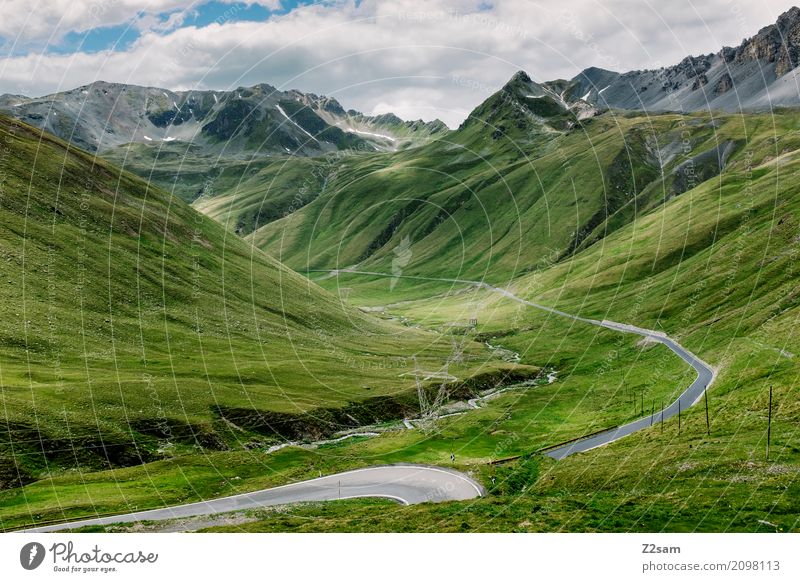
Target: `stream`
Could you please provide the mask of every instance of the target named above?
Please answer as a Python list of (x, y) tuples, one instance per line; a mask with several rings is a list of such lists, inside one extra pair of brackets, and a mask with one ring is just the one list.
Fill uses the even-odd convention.
[(450, 417), (462, 415), (472, 410), (482, 408), (481, 404), (496, 398), (507, 392), (555, 382), (557, 378), (557, 369), (548, 369), (544, 378), (538, 377), (528, 381), (483, 391), (477, 397), (464, 401), (457, 401), (444, 404), (434, 414), (424, 417), (410, 419), (406, 418), (389, 424), (380, 426), (371, 425), (336, 433), (333, 438), (314, 441), (290, 441), (273, 445), (265, 450), (265, 454), (270, 454), (288, 447), (298, 447), (308, 450), (312, 450), (324, 445), (337, 443), (351, 438), (362, 437), (370, 438), (378, 436), (384, 432), (399, 430), (413, 430), (418, 428), (417, 423), (426, 423)]

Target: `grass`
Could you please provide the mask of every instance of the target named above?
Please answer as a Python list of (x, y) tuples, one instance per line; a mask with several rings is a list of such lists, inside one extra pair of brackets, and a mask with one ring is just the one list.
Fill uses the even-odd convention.
[[(798, 170), (798, 124), (795, 112), (781, 111), (774, 115), (720, 116), (714, 123), (700, 115), (614, 119), (622, 127), (647, 131), (665, 141), (678, 127), (689, 131), (691, 149), (672, 162), (676, 164), (707, 149), (714, 142), (737, 141), (737, 150), (722, 173), (677, 194), (668, 175), (645, 185), (633, 200), (588, 232), (574, 254), (543, 254), (532, 235), (522, 263), (531, 272), (518, 277), (501, 266), (485, 269), (488, 282), (508, 286), (518, 295), (585, 317), (604, 318), (667, 331), (720, 371), (709, 395), (712, 433), (707, 436), (702, 406), (686, 411), (679, 436), (676, 420), (632, 436), (604, 448), (557, 462), (542, 458), (535, 485), (517, 496), (503, 493), (469, 504), (417, 507), (376, 517), (380, 510), (364, 502), (364, 520), (329, 509), (323, 526), (329, 529), (472, 531), (796, 531), (800, 525), (800, 506), (797, 502), (800, 443), (795, 427), (798, 420), (796, 337), (800, 208), (794, 178)], [(541, 350), (541, 341), (563, 339), (568, 351), (570, 334), (544, 332), (531, 341), (539, 326), (526, 321), (528, 310), (498, 297), (442, 282), (409, 282), (386, 292), (386, 279), (341, 275), (317, 281), (333, 291), (346, 286), (353, 304), (387, 307), (388, 312), (431, 327), (476, 317), (493, 342), (523, 353), (552, 354), (555, 350)], [(298, 507), (241, 527), (270, 532), (280, 523), (306, 532), (315, 528), (300, 518), (313, 510)], [(441, 268), (433, 269), (413, 258), (403, 273), (445, 276), (461, 264), (447, 245), (442, 245)], [(768, 387), (776, 393), (771, 458), (764, 460)], [(584, 366), (573, 373), (589, 376), (605, 368), (590, 342)], [(567, 153), (564, 176), (571, 178), (591, 169), (580, 157)], [(374, 256), (359, 267), (391, 274), (391, 266)], [(468, 266), (456, 270), (456, 276), (482, 278), (485, 274)], [(518, 426), (508, 432), (508, 440), (521, 439)], [(493, 208), (492, 219), (502, 220), (502, 208)], [(554, 231), (565, 231), (552, 212)], [(466, 215), (460, 231), (472, 232)], [(557, 137), (564, 145), (578, 136)], [(659, 378), (661, 364), (659, 359), (652, 371)], [(267, 233), (278, 228), (278, 223), (263, 228)], [(484, 483), (492, 469), (483, 468)], [(478, 241), (472, 238), (456, 251)], [(351, 264), (346, 256), (336, 264)], [(584, 338), (574, 346), (588, 345)]]
[[(793, 348), (797, 318), (799, 201), (794, 179), (800, 164), (796, 115), (779, 111), (774, 116), (603, 116), (574, 132), (522, 135), (492, 145), (478, 123), (438, 142), (400, 153), (357, 156), (343, 160), (322, 194), (290, 216), (257, 229), (247, 242), (271, 251), (300, 270), (350, 265), (391, 274), (398, 265), (404, 275), (475, 278), (511, 288), (516, 294), (579, 315), (664, 330), (719, 370), (709, 394), (711, 434), (707, 435), (704, 408), (696, 406), (676, 418), (599, 449), (557, 462), (534, 453), (541, 447), (635, 418), (674, 396), (694, 378), (686, 366), (662, 346), (536, 311), (489, 292), (447, 282), (309, 273), (317, 284), (306, 284), (247, 245), (231, 241), (234, 256), (257, 257), (298, 285), (287, 294), (293, 342), (307, 350), (288, 357), (278, 333), (266, 353), (275, 353), (274, 373), (290, 379), (296, 361), (311, 362), (309, 373), (324, 370), (343, 382), (330, 392), (303, 390), (303, 378), (294, 377), (297, 388), (270, 392), (255, 367), (225, 403), (241, 408), (270, 401), (273, 411), (288, 413), (286, 402), (301, 402), (304, 410), (363, 399), (367, 391), (390, 397), (397, 374), (368, 364), (402, 357), (396, 337), (428, 357), (423, 366), (437, 366), (450, 352), (452, 334), (445, 325), (477, 318), (479, 327), (468, 335), (468, 359), (461, 376), (489, 361), (479, 341), (519, 353), (521, 363), (558, 372), (556, 383), (512, 390), (465, 415), (443, 419), (420, 431), (390, 430), (378, 437), (308, 450), (290, 447), (267, 456), (258, 434), (247, 433), (252, 449), (218, 450), (186, 442), (158, 461), (102, 471), (64, 471), (0, 493), (0, 520), (6, 529), (36, 522), (153, 507), (246, 491), (354, 467), (400, 461), (452, 466), (470, 473), (489, 487), (491, 495), (475, 501), (402, 508), (379, 501), (360, 500), (264, 511), (247, 523), (213, 529), (231, 531), (796, 531), (800, 526), (797, 360)], [(678, 193), (671, 169), (729, 139), (739, 143), (723, 172)], [(5, 389), (7, 373), (21, 376), (21, 395), (43, 368), (37, 361), (27, 377), (19, 348), (3, 365), (4, 394), (13, 396), (11, 411), (30, 410), (33, 404)], [(368, 367), (344, 369), (316, 348), (320, 335), (303, 331), (308, 320), (329, 326), (324, 337)], [(686, 131), (689, 145), (652, 174), (654, 138), (665, 153)], [(188, 347), (177, 365), (166, 355), (147, 359), (168, 372), (184, 368), (187, 382), (196, 375)], [(767, 392), (775, 387), (772, 455), (764, 460)], [(241, 330), (242, 346), (224, 348), (208, 370), (226, 370), (227, 354), (247, 350), (249, 331)], [(102, 419), (114, 418), (115, 397), (130, 394), (110, 381)], [(293, 294), (312, 293), (319, 320), (308, 317)], [(98, 336), (96, 361), (107, 361), (108, 336)], [(209, 303), (202, 325), (213, 328), (219, 305)], [(402, 265), (396, 250), (408, 235), (411, 259)], [(353, 321), (374, 334), (345, 333)], [(379, 319), (342, 305), (372, 307)], [(163, 331), (152, 325), (153, 345), (160, 345)], [(498, 466), (489, 462), (519, 455), (523, 458)], [(209, 228), (217, 240), (227, 241), (224, 230)], [(113, 434), (116, 423), (111, 421), (102, 434)], [(57, 417), (53, 404), (44, 418)]]
[[(540, 407), (516, 396), (502, 415), (503, 403), (480, 412), (501, 419), (497, 425), (483, 424), (477, 435), (468, 433), (467, 427), (481, 424), (481, 416), (462, 416), (464, 424), (451, 434), (442, 428), (451, 446), (460, 445), (458, 465), (489, 485), (495, 477), (489, 496), (475, 501), (406, 507), (368, 500), (294, 506), (255, 513), (247, 523), (213, 527), (203, 531), (438, 531), (745, 531), (750, 532), (797, 531), (800, 526), (798, 507), (800, 452), (796, 431), (798, 407), (795, 395), (796, 371), (772, 371), (768, 375), (755, 361), (776, 362), (769, 348), (748, 347), (732, 365), (722, 367), (710, 395), (711, 435), (706, 434), (705, 413), (701, 405), (683, 413), (680, 432), (676, 418), (594, 451), (557, 462), (543, 457), (500, 465), (486, 465), (488, 459), (529, 451), (537, 446), (533, 423), (516, 424), (515, 420)], [(776, 387), (771, 458), (765, 461), (767, 381)], [(466, 456), (482, 449), (482, 438), (500, 438), (501, 447), (482, 459)], [(662, 379), (660, 359), (641, 363), (655, 377)], [(588, 362), (587, 369), (567, 379), (567, 383), (586, 378), (599, 368)], [(447, 460), (430, 454), (416, 458), (447, 465)], [(410, 448), (403, 450), (404, 459), (408, 452), (419, 454), (421, 450)]]
[[(415, 392), (414, 380), (398, 375), (412, 367), (410, 357), (416, 353), (422, 366), (441, 367), (453, 348), (438, 335), (375, 318), (350, 307), (231, 234), (178, 199), (32, 128), (2, 117), (0, 125), (2, 195), (0, 209), (0, 247), (4, 293), (0, 331), (0, 407), (0, 488), (14, 487), (56, 475), (118, 467), (280, 440), (260, 419), (277, 417), (293, 430), (301, 430), (305, 416), (318, 411), (333, 411), (368, 402), (374, 414), (392, 414), (391, 399), (409, 399)], [(494, 369), (496, 359), (478, 344), (468, 344), (464, 351), (471, 359), (453, 369), (462, 378)], [(230, 420), (237, 409), (257, 413), (243, 428)], [(317, 430), (328, 432), (338, 429), (333, 422)]]
[[(263, 445), (247, 451), (190, 453), (134, 467), (89, 473), (72, 471), (0, 494), (0, 518), (5, 529), (31, 523), (163, 506), (252, 490), (355, 467), (396, 462), (419, 462), (459, 468), (485, 477), (486, 463), (530, 451), (610, 424), (620, 423), (639, 414), (627, 386), (639, 386), (651, 396), (670, 396), (677, 387), (687, 382), (685, 369), (679, 360), (661, 352), (662, 347), (640, 347), (628, 336), (590, 329), (571, 330), (560, 321), (550, 321), (534, 313), (526, 314), (527, 327), (538, 327), (502, 341), (513, 348), (526, 344), (537, 346), (535, 352), (522, 355), (523, 364), (544, 360), (548, 350), (556, 350), (547, 364), (559, 369), (559, 379), (554, 383), (514, 390), (486, 403), (485, 408), (439, 421), (424, 430), (391, 430), (376, 438), (343, 442), (312, 450), (288, 448), (266, 456)], [(612, 351), (616, 354), (601, 384), (589, 373)], [(457, 455), (454, 463), (450, 459), (450, 453)]]
[[(476, 122), (427, 145), (402, 152), (354, 156), (343, 161), (322, 194), (293, 214), (258, 228), (248, 240), (296, 270), (358, 266), (362, 270), (389, 272), (405, 239), (410, 243), (409, 258), (403, 268), (405, 275), (437, 275), (447, 277), (507, 281), (565, 260), (577, 250), (585, 249), (675, 197), (687, 187), (707, 178), (713, 184), (719, 164), (707, 154), (723, 143), (734, 143), (728, 165), (743, 164), (747, 140), (776, 153), (775, 141), (768, 141), (778, 124), (785, 133), (780, 148), (795, 148), (795, 119), (789, 112), (774, 115), (732, 116), (688, 115), (628, 116), (602, 115), (569, 131), (509, 130), (496, 140), (486, 136), (497, 127)], [(691, 161), (698, 177), (692, 184), (686, 183), (684, 165)]]

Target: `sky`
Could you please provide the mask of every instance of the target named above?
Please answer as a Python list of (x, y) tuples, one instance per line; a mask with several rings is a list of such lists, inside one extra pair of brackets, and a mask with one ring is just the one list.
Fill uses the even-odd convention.
[(779, 0), (555, 0), (327, 0), (323, 1), (281, 0), (0, 0), (0, 93), (40, 96), (101, 80), (174, 89), (228, 89), (260, 83), (336, 97), (342, 105), (371, 115), (392, 112), (405, 119), (441, 119), (453, 128), (520, 69), (538, 81), (572, 77), (589, 65), (621, 71), (673, 65), (686, 56), (715, 52), (723, 46), (735, 46), (778, 18), (793, 3)]

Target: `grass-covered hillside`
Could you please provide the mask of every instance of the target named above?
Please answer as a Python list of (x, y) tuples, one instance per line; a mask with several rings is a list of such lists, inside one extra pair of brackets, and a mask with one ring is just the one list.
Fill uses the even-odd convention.
[[(709, 435), (703, 402), (684, 413), (680, 429), (675, 419), (601, 448), (556, 462), (534, 455), (533, 461), (509, 464), (507, 469), (486, 468), (487, 475), (504, 476), (510, 485), (493, 501), (479, 501), (468, 508), (420, 508), (375, 522), (375, 508), (364, 505), (363, 521), (342, 515), (330, 516), (325, 527), (392, 529), (414, 519), (413, 529), (426, 529), (424, 523), (437, 522), (437, 529), (641, 531), (796, 531), (800, 524), (798, 480), (800, 473), (800, 441), (796, 428), (800, 419), (798, 333), (800, 274), (800, 192), (796, 178), (800, 165), (800, 122), (795, 111), (777, 111), (773, 114), (721, 118), (712, 137), (721, 143), (737, 141), (739, 153), (730, 156), (721, 175), (705, 179), (695, 170), (695, 185), (644, 211), (600, 240), (564, 258), (544, 260), (534, 271), (507, 283), (517, 295), (584, 317), (613, 320), (665, 331), (717, 369), (717, 376), (708, 393), (710, 429)], [(459, 285), (410, 281), (418, 290), (405, 293), (413, 301), (395, 303), (394, 314), (431, 325), (444, 314), (475, 317), (496, 329), (492, 342), (523, 353), (546, 354), (548, 329), (525, 309), (497, 295), (469, 296)], [(585, 358), (605, 356), (601, 363), (582, 371), (573, 367), (572, 383), (585, 375), (595, 378), (584, 397), (589, 399), (614, 382), (606, 373), (631, 366), (617, 351), (585, 341)], [(325, 286), (355, 286), (350, 299), (361, 304), (381, 303), (382, 279), (340, 273), (336, 280), (321, 280)], [(298, 510), (295, 516), (265, 517), (244, 529), (270, 530), (279, 526), (311, 530)], [(644, 408), (660, 405), (653, 386), (627, 374), (619, 390), (644, 391)], [(658, 127), (689, 126), (697, 118), (666, 115), (649, 120)], [(660, 358), (654, 364), (655, 386), (668, 381), (669, 358)], [(774, 389), (770, 455), (766, 457), (769, 388)], [(510, 442), (530, 434), (531, 426), (505, 434)], [(526, 490), (510, 488), (528, 475)], [(490, 272), (488, 281), (503, 281)], [(605, 408), (595, 402), (597, 415)]]
[[(487, 126), (502, 118), (503, 99), (493, 99), (477, 110), (478, 115), (449, 138), (403, 154), (372, 156), (344, 164), (336, 180), (351, 172), (352, 180), (326, 192), (296, 214), (255, 231), (252, 241), (300, 268), (357, 266), (360, 270), (425, 277), (462, 277), (506, 286), (519, 296), (574, 314), (664, 330), (718, 370), (709, 394), (710, 436), (702, 403), (683, 414), (681, 431), (674, 419), (603, 448), (556, 462), (538, 455), (498, 467), (479, 460), (465, 460), (466, 466), (506, 484), (494, 488), (495, 497), (471, 503), (388, 512), (358, 501), (327, 516), (324, 529), (490, 530), (709, 531), (791, 531), (800, 527), (797, 486), (800, 462), (797, 336), (800, 240), (800, 118), (794, 109), (744, 115), (606, 113), (563, 130), (541, 121), (538, 126), (506, 124), (507, 137), (487, 135)], [(442, 428), (468, 459), (483, 438), (494, 438), (496, 455), (532, 453), (543, 443), (535, 436), (577, 382), (584, 400), (561, 415), (550, 437), (585, 434), (597, 425), (581, 424), (579, 418), (604, 418), (613, 401), (604, 392), (631, 397), (631, 391), (657, 409), (665, 386), (689, 384), (668, 375), (674, 362), (642, 343), (640, 357), (576, 334), (579, 325), (556, 331), (526, 308), (489, 292), (471, 293), (465, 284), (406, 278), (388, 293), (386, 278), (340, 273), (335, 277), (312, 276), (328, 289), (352, 288), (348, 299), (356, 305), (388, 305), (388, 312), (431, 328), (449, 320), (479, 319), (479, 335), (499, 346), (555, 363), (563, 372), (557, 394), (535, 405), (520, 397), (507, 404), (507, 416), (481, 430), (469, 423), (458, 433)], [(263, 515), (243, 530), (314, 529), (300, 508), (283, 515)], [(429, 199), (445, 208), (457, 182), (475, 185), (464, 203), (442, 221), (424, 222)], [(774, 392), (771, 452), (765, 458), (769, 389)], [(645, 354), (651, 360), (652, 381), (635, 372)], [(375, 211), (346, 212), (358, 200), (374, 201)], [(584, 346), (579, 366), (560, 359), (578, 346)], [(515, 149), (530, 158), (514, 165)], [(411, 202), (414, 192), (425, 192), (424, 202)], [(464, 153), (464, 144), (486, 158)], [(624, 372), (620, 383), (607, 374)], [(514, 117), (531, 120), (516, 107)], [(521, 427), (513, 419), (530, 414)]]
[[(325, 189), (338, 158), (332, 157), (296, 158), (287, 157), (265, 162), (247, 164), (240, 175), (233, 169), (222, 171), (213, 183), (209, 185), (192, 204), (196, 209), (222, 224), (239, 235), (246, 235), (263, 226), (296, 211), (316, 198)], [(265, 197), (266, 192), (271, 193)]]
[[(289, 438), (317, 438), (354, 425), (403, 415), (417, 401), (414, 380), (398, 374), (413, 368), (410, 357), (417, 355), (421, 366), (440, 368), (453, 349), (450, 343), (428, 333), (377, 319), (353, 308), (276, 262), (175, 197), (25, 124), (0, 117), (0, 268), (3, 290), (0, 321), (0, 490), (74, 470), (89, 471), (229, 449), (262, 448)], [(463, 363), (452, 367), (460, 379), (478, 372), (492, 373), (495, 359), (481, 345), (468, 343)]]
[[(184, 370), (186, 386), (228, 369), (240, 374), (241, 354), (254, 345), (270, 373), (305, 374), (279, 397), (241, 403), (259, 388), (257, 366), (228, 387), (237, 397), (209, 407), (206, 392), (197, 423), (220, 436), (225, 446), (194, 448), (194, 442), (135, 434), (156, 453), (147, 463), (92, 472), (38, 471), (38, 481), (0, 493), (0, 518), (7, 529), (38, 522), (134, 510), (248, 491), (354, 467), (394, 462), (418, 462), (460, 469), (481, 480), (490, 495), (473, 501), (400, 507), (368, 499), (240, 514), (222, 529), (240, 531), (793, 531), (800, 527), (798, 480), (800, 465), (797, 334), (800, 237), (800, 199), (795, 178), (800, 162), (800, 121), (792, 110), (746, 116), (603, 114), (586, 121), (550, 104), (527, 105), (517, 77), (503, 94), (487, 102), (456, 132), (420, 148), (390, 154), (362, 152), (328, 159), (275, 161), (239, 185), (240, 194), (202, 197), (196, 204), (223, 224), (202, 223), (225, 247), (225, 261), (246, 261), (246, 283), (227, 266), (213, 279), (254, 301), (265, 296), (255, 284), (253, 261), (271, 265), (282, 281), (300, 281), (259, 253), (259, 246), (298, 269), (354, 266), (396, 277), (309, 272), (318, 286), (302, 283), (285, 302), (320, 305), (318, 318), (331, 324), (325, 333), (303, 335), (303, 321), (283, 320), (293, 335), (289, 357), (281, 339), (263, 348), (245, 338), (214, 361), (148, 357), (148, 368), (166, 367), (167, 387), (175, 385), (171, 369)], [(718, 371), (709, 393), (710, 435), (703, 405), (605, 447), (556, 461), (537, 452), (543, 447), (637, 418), (675, 397), (695, 377), (690, 369), (662, 346), (534, 309), (450, 278), (483, 279), (536, 302), (587, 317), (612, 320), (666, 331)], [(409, 412), (413, 381), (398, 376), (402, 354), (426, 354), (420, 365), (434, 369), (452, 352), (455, 339), (466, 338), (466, 357), (454, 369), (459, 377), (520, 365), (547, 372), (552, 380), (518, 385), (471, 410), (408, 429), (398, 420)], [(258, 423), (279, 420), (285, 437), (305, 439), (346, 423), (336, 407), (360, 421), (382, 420), (380, 435), (268, 452), (275, 436)], [(125, 372), (140, 364), (131, 361), (99, 376), (109, 378), (106, 399), (126, 397), (126, 403), (107, 410), (130, 411)], [(181, 337), (162, 305), (144, 339)], [(27, 396), (44, 366), (20, 367), (20, 392)], [(765, 459), (768, 387), (774, 390), (771, 452)], [(227, 341), (231, 318), (213, 313), (224, 299), (217, 297), (207, 318), (221, 318), (219, 344)], [(118, 315), (103, 323), (115, 333), (105, 348), (116, 352)], [(186, 332), (206, 355), (213, 338)], [(286, 402), (308, 402), (302, 410), (280, 408)], [(475, 330), (450, 327), (476, 318)], [(136, 329), (146, 329), (147, 318), (136, 314)], [(133, 426), (119, 414), (111, 426)], [(395, 397), (373, 406), (375, 394)], [(101, 265), (108, 265), (107, 231)], [(10, 410), (32, 410), (23, 400)], [(171, 202), (190, 218), (190, 208)], [(383, 319), (366, 318), (367, 307)], [(484, 341), (492, 356), (478, 350)]]
[[(700, 184), (718, 184), (718, 176), (745, 162), (749, 143), (774, 125), (781, 127), (781, 144), (772, 143), (772, 156), (797, 148), (794, 112), (746, 116), (757, 133), (753, 135), (740, 116), (695, 114), (685, 116), (606, 112), (592, 118), (569, 121), (568, 112), (542, 109), (543, 98), (532, 99), (515, 81), (480, 106), (458, 131), (420, 148), (392, 154), (365, 154), (342, 160), (318, 196), (288, 217), (263, 225), (250, 235), (250, 241), (295, 269), (349, 267), (389, 273), (400, 249), (408, 250), (404, 273), (423, 275), (435, 272), (444, 276), (506, 280), (566, 259)], [(279, 187), (274, 194), (243, 195), (238, 205), (271, 207), (272, 196), (282, 195)]]
[[(268, 510), (236, 516), (237, 524), (212, 527), (211, 531), (793, 531), (800, 529), (800, 473), (798, 332), (800, 273), (800, 192), (795, 178), (800, 167), (796, 113), (782, 110), (774, 114), (727, 118), (717, 129), (718, 141), (740, 140), (740, 156), (731, 156), (721, 177), (696, 178), (694, 187), (673, 195), (597, 241), (560, 260), (543, 260), (534, 271), (507, 283), (517, 295), (576, 314), (664, 330), (717, 369), (717, 376), (709, 391), (709, 426), (703, 401), (677, 417), (609, 445), (556, 462), (536, 451), (541, 447), (613, 423), (618, 405), (634, 417), (659, 408), (662, 399), (688, 384), (693, 374), (660, 346), (631, 341), (623, 334), (610, 337), (583, 323), (567, 323), (484, 290), (477, 291), (463, 284), (409, 279), (389, 290), (385, 278), (342, 273), (319, 281), (324, 287), (352, 287), (349, 297), (356, 304), (386, 305), (389, 313), (434, 329), (448, 321), (477, 317), (479, 337), (560, 371), (554, 385), (497, 399), (482, 410), (439, 424), (426, 449), (429, 459), (448, 464), (434, 453), (437, 442), (456, 451), (458, 466), (479, 476), (491, 491), (488, 497), (470, 502), (397, 508), (383, 502), (356, 500), (327, 505)], [(373, 441), (342, 446), (341, 457), (393, 449), (391, 443)], [(409, 433), (396, 441), (405, 457), (424, 459), (408, 442)], [(774, 390), (770, 450), (766, 456), (770, 387)], [(672, 115), (652, 119), (679, 126), (695, 120)], [(518, 455), (523, 456), (498, 465), (491, 462)]]

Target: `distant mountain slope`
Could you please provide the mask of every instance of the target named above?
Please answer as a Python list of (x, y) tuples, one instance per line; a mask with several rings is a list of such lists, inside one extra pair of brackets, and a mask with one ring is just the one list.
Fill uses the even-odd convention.
[(311, 156), (347, 148), (394, 149), (415, 139), (422, 139), (447, 130), (441, 122), (404, 122), (393, 116), (369, 117), (355, 111), (345, 111), (335, 99), (296, 91), (281, 91), (267, 84), (239, 88), (231, 91), (172, 91), (164, 89), (98, 81), (72, 90), (36, 98), (13, 95), (0, 95), (0, 110), (90, 151), (105, 152), (123, 144), (136, 143), (153, 146), (160, 142), (180, 141), (200, 145), (226, 157), (251, 153), (261, 154), (282, 153)]
[[(0, 250), (3, 296), (0, 306), (0, 360), (2, 364), (0, 423), (0, 490), (67, 468), (98, 468), (129, 465), (204, 449), (239, 448), (282, 439), (288, 435), (327, 434), (362, 414), (372, 419), (397, 413), (397, 395), (411, 391), (416, 402), (413, 380), (397, 376), (413, 353), (439, 367), (452, 349), (427, 333), (386, 323), (351, 308), (160, 189), (31, 127), (0, 115)], [(316, 411), (314, 422), (300, 423), (307, 411)], [(356, 403), (347, 416), (333, 412)], [(370, 366), (379, 357), (381, 366)]]
[[(324, 189), (316, 187), (319, 197), (280, 221), (249, 221), (241, 217), (280, 193), (278, 174), (289, 171), (287, 165), (270, 177), (277, 187), (267, 196), (252, 189), (231, 193), (223, 205), (205, 204), (201, 207), (245, 234), (253, 228), (252, 241), (296, 268), (335, 266), (387, 267), (393, 259), (392, 249), (408, 238), (414, 258), (408, 269), (431, 273), (443, 267), (454, 276), (493, 273), (512, 276), (536, 267), (543, 256), (549, 261), (562, 260), (670, 199), (722, 174), (729, 163), (741, 158), (748, 135), (732, 116), (692, 115), (688, 117), (602, 114), (610, 108), (654, 112), (670, 110), (708, 111), (768, 108), (769, 101), (800, 105), (800, 95), (793, 81), (800, 48), (800, 9), (793, 8), (735, 49), (725, 48), (715, 55), (689, 58), (669, 69), (621, 74), (590, 68), (574, 79), (535, 83), (525, 72), (516, 73), (503, 88), (474, 109), (459, 129), (430, 144), (405, 152), (361, 156), (342, 163)], [(793, 114), (779, 114), (789, 124)]]
[(232, 230), (238, 235), (246, 235), (271, 222), (279, 219), (309, 203), (326, 190), (336, 172), (336, 165), (342, 161), (336, 156), (310, 158), (283, 158), (248, 164), (243, 168), (231, 167), (220, 173), (214, 183), (215, 191), (205, 192), (192, 203), (195, 208)]
[(405, 121), (391, 113), (369, 116), (352, 109), (345, 111), (336, 99), (309, 93), (305, 94), (298, 91), (288, 92), (299, 102), (305, 105), (328, 124), (360, 137), (380, 150), (396, 150), (419, 144), (447, 133), (449, 130), (445, 124), (438, 119), (431, 122), (426, 122), (421, 120)]
[(623, 109), (656, 111), (743, 110), (766, 110), (779, 105), (800, 106), (800, 9), (795, 6), (779, 17), (776, 23), (763, 28), (759, 32), (736, 47), (724, 47), (718, 53), (685, 58), (677, 65), (657, 70), (634, 71), (619, 73), (592, 67), (583, 71), (571, 81), (575, 94), (600, 107)]
[(500, 91), (494, 94), (472, 111), (462, 124), (461, 129), (476, 125), (496, 127), (492, 136), (493, 140), (510, 132), (509, 121), (518, 131), (536, 127), (554, 130), (564, 130), (572, 128), (576, 122), (593, 117), (598, 111), (596, 107), (576, 95), (575, 87), (566, 81), (560, 80), (538, 83), (534, 82), (523, 70), (513, 76)]
[[(426, 197), (432, 193), (445, 198), (453, 194), (453, 177), (469, 182), (484, 180), (491, 163), (520, 163), (523, 156), (519, 144), (532, 147), (547, 143), (553, 137), (578, 128), (584, 118), (594, 113), (594, 107), (584, 102), (569, 104), (559, 97), (564, 90), (559, 83), (538, 85), (521, 71), (499, 92), (476, 109), (458, 130), (420, 147), (393, 153), (363, 153), (344, 157), (332, 154), (311, 159), (283, 159), (252, 167), (252, 172), (234, 186), (226, 185), (224, 193), (198, 197), (194, 206), (242, 235), (246, 235), (284, 216), (288, 211), (296, 212), (322, 195), (342, 195), (349, 202), (336, 206), (335, 213), (325, 212), (326, 219), (344, 218), (349, 211), (365, 220), (372, 220), (363, 205), (397, 192), (407, 192), (408, 196)], [(364, 237), (385, 226), (380, 219), (363, 229), (353, 231), (347, 236)], [(298, 232), (289, 236), (301, 249), (309, 241)], [(484, 149), (492, 154), (486, 159), (474, 158), (471, 154)], [(419, 212), (431, 211), (415, 201), (408, 204)], [(456, 191), (454, 204), (463, 204), (464, 193)], [(351, 258), (348, 251), (341, 256)], [(325, 229), (331, 235), (336, 230)], [(396, 166), (400, 175), (393, 174)], [(376, 240), (382, 237), (375, 233)]]
[[(38, 98), (10, 95), (0, 96), (0, 111), (47, 131), (81, 148), (96, 152), (116, 164), (189, 201), (202, 195), (206, 197), (229, 194), (246, 181), (252, 189), (255, 175), (264, 168), (289, 156), (312, 158), (331, 154), (347, 155), (365, 152), (401, 150), (445, 135), (449, 130), (442, 122), (404, 121), (391, 114), (370, 117), (353, 110), (347, 111), (333, 98), (293, 90), (281, 91), (265, 84), (228, 91), (174, 91), (99, 81), (76, 89)], [(280, 195), (270, 206), (283, 212)]]
[[(621, 117), (611, 112), (598, 115), (583, 100), (570, 100), (569, 84), (535, 84), (522, 72), (477, 108), (457, 131), (426, 146), (403, 152), (371, 154), (348, 158), (337, 165), (321, 194), (291, 215), (257, 228), (250, 237), (254, 244), (297, 269), (347, 267), (390, 272), (398, 249), (406, 242), (411, 258), (404, 267), (405, 274), (503, 278), (516, 276), (568, 258), (653, 209), (724, 172), (728, 165), (744, 157), (747, 136), (735, 116), (628, 115)], [(233, 196), (224, 207), (198, 206), (229, 224), (241, 224), (239, 210), (268, 204), (267, 199), (243, 192), (241, 197)], [(291, 176), (292, 162), (274, 170), (272, 181), (280, 192), (280, 176)], [(791, 124), (792, 115), (786, 112), (779, 117)], [(755, 116), (765, 123), (770, 116)]]

